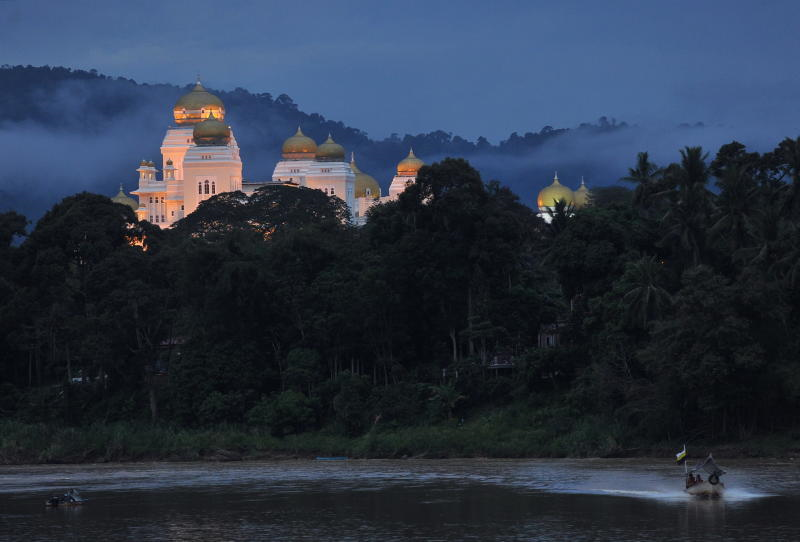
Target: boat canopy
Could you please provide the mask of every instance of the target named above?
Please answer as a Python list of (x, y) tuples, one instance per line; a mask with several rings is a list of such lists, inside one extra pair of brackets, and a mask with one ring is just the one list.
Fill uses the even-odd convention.
[(726, 473), (715, 463), (711, 454), (709, 456), (703, 461), (690, 470), (691, 473), (706, 472), (709, 476), (715, 475), (718, 477)]

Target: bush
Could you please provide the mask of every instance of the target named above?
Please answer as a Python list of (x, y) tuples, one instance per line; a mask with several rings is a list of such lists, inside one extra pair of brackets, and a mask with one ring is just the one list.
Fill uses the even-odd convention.
[(299, 433), (312, 427), (315, 423), (316, 417), (312, 402), (304, 394), (291, 390), (286, 390), (267, 402), (263, 400), (249, 411), (248, 419), (260, 420), (268, 426), (273, 436), (280, 436), (293, 433)]

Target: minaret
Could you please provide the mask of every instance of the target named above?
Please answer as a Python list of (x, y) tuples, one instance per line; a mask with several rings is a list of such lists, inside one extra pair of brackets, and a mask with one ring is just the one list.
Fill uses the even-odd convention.
[(576, 209), (580, 209), (584, 207), (589, 204), (591, 196), (590, 192), (586, 186), (582, 176), (580, 185), (577, 190), (574, 191), (574, 205)]
[(400, 161), (397, 166), (397, 174), (393, 179), (389, 189), (389, 199), (396, 199), (407, 187), (415, 182), (419, 169), (425, 165), (423, 161), (416, 157), (411, 147), (407, 157)]

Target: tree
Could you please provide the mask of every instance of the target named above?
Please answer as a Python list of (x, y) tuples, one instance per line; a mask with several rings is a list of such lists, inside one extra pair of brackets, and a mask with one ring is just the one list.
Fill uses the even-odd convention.
[(660, 175), (664, 172), (655, 164), (650, 162), (648, 152), (640, 152), (637, 156), (637, 161), (635, 166), (628, 169), (628, 175), (620, 180), (635, 184), (635, 186), (632, 202), (634, 206), (643, 211), (648, 211), (655, 203), (654, 198), (658, 191), (657, 185)]
[(661, 285), (662, 281), (660, 276), (663, 272), (662, 263), (654, 256), (645, 256), (637, 261), (628, 263), (625, 274), (621, 279), (628, 289), (623, 299), (627, 309), (627, 319), (632, 325), (646, 329), (651, 321), (655, 320), (662, 316), (665, 310), (671, 304), (671, 298), (669, 294)]

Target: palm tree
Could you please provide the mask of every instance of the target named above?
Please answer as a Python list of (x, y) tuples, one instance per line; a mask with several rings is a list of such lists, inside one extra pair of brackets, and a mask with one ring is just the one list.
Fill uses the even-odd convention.
[(709, 231), (709, 236), (712, 240), (727, 241), (728, 254), (732, 257), (740, 249), (745, 247), (750, 237), (750, 232), (753, 228), (753, 214), (757, 212), (758, 194), (758, 188), (748, 169), (734, 164), (724, 170), (718, 184), (722, 189), (717, 199), (716, 213), (714, 222)]
[(628, 264), (625, 275), (623, 279), (630, 287), (623, 297), (623, 302), (627, 308), (627, 319), (632, 325), (646, 329), (649, 322), (662, 316), (665, 310), (672, 302), (671, 297), (667, 291), (660, 286), (660, 278), (663, 264), (654, 256), (645, 256), (637, 261)]
[(687, 147), (681, 151), (681, 164), (668, 168), (669, 181), (676, 187), (669, 192), (670, 202), (663, 220), (667, 228), (661, 243), (677, 245), (677, 249), (687, 255), (692, 265), (699, 265), (705, 257), (707, 223), (713, 203), (713, 195), (706, 187), (709, 176), (709, 171), (706, 161), (708, 155), (703, 153), (702, 147)]
[(649, 161), (649, 156), (647, 152), (640, 152), (637, 156), (636, 166), (628, 169), (628, 175), (620, 180), (635, 184), (633, 199), (633, 205), (638, 208), (644, 211), (648, 210), (653, 204), (653, 197), (657, 190), (657, 183), (663, 171), (656, 165)]
[(779, 168), (782, 172), (790, 177), (791, 183), (788, 188), (788, 194), (785, 210), (792, 216), (796, 216), (800, 208), (800, 136), (797, 139), (785, 138), (778, 146), (773, 153), (774, 157), (779, 161)]
[(551, 219), (547, 227), (547, 230), (551, 239), (555, 239), (559, 234), (565, 230), (571, 217), (574, 215), (575, 210), (574, 206), (563, 199), (562, 199), (555, 202), (555, 206), (546, 208), (547, 213)]

